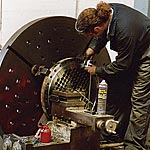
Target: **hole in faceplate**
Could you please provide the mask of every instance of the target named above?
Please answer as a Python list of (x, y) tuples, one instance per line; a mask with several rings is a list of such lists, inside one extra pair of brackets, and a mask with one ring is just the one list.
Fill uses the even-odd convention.
[(27, 123), (22, 123), (22, 127), (23, 125), (25, 128), (26, 124)]
[(11, 73), (13, 72), (13, 69), (11, 68), (9, 68), (8, 72)]
[(38, 32), (39, 35), (43, 35), (43, 32), (41, 31)]
[(38, 44), (36, 48), (39, 49), (42, 47), (39, 45)]
[(38, 108), (39, 108), (39, 104), (36, 104), (35, 107)]
[(18, 94), (16, 94), (13, 96), (17, 99), (19, 99), (20, 98)]
[(47, 43), (52, 43), (52, 41), (53, 40), (49, 39), (48, 38)]
[(33, 123), (36, 119), (34, 118), (32, 118)]
[(75, 42), (75, 39), (71, 39), (72, 42)]
[(31, 45), (31, 43), (28, 39), (26, 42), (27, 45)]
[(5, 91), (9, 91), (10, 90), (9, 86), (5, 86)]
[(15, 124), (13, 123), (15, 122), (11, 121), (8, 123), (12, 126)]
[(9, 109), (11, 107), (7, 104), (5, 105), (6, 109)]
[(19, 114), (22, 112), (20, 111), (22, 110), (18, 109), (15, 111)]
[(43, 62), (45, 59), (45, 57), (43, 56), (41, 58)]
[(26, 81), (28, 84), (32, 82), (31, 81), (30, 79), (26, 79), (28, 80)]
[(20, 84), (21, 80), (19, 79), (17, 79), (16, 82), (16, 84)]
[(34, 95), (38, 95), (39, 94), (35, 91), (34, 90)]

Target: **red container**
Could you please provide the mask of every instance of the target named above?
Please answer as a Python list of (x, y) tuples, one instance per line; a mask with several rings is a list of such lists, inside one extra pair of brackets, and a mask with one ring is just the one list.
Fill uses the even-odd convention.
[(51, 131), (47, 125), (43, 125), (45, 126), (42, 126), (40, 133), (40, 142), (45, 143), (49, 143), (51, 140)]

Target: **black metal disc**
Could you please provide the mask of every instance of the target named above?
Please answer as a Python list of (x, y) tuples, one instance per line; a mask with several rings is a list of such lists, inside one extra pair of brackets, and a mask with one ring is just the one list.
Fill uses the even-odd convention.
[[(50, 68), (56, 63), (62, 59), (69, 57), (74, 57), (83, 53), (84, 50), (86, 49), (90, 39), (84, 36), (77, 33), (74, 28), (75, 19), (68, 17), (59, 16), (55, 17), (51, 17), (41, 18), (33, 21), (27, 24), (18, 30), (8, 41), (3, 48), (0, 53), (0, 66), (1, 64), (0, 73), (0, 124), (5, 133), (15, 133), (19, 135), (28, 135), (35, 134), (37, 128), (37, 124), (43, 112), (40, 99), (41, 89), (44, 78), (43, 76), (37, 77), (31, 74), (31, 70), (34, 65), (43, 65), (48, 68)], [(107, 51), (105, 51), (102, 57), (102, 64), (110, 61)]]

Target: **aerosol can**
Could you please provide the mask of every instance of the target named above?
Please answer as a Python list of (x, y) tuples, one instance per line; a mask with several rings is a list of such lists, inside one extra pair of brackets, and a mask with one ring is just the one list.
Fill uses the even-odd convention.
[(98, 115), (104, 115), (106, 112), (106, 106), (107, 92), (107, 82), (106, 84), (105, 80), (102, 80), (100, 84), (99, 85), (98, 100), (97, 107), (97, 111)]

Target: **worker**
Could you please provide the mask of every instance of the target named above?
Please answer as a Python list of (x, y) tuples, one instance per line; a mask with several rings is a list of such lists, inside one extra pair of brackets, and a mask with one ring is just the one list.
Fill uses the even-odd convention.
[(111, 62), (102, 66), (92, 65), (84, 69), (92, 75), (96, 75), (101, 78), (105, 79), (108, 85), (107, 113), (114, 114), (115, 118), (119, 119), (119, 127), (117, 130), (117, 135), (122, 139), (123, 137), (124, 147), (125, 150), (145, 150), (145, 144), (150, 118), (150, 19), (146, 16), (133, 8), (130, 7), (123, 4), (113, 3), (99, 2), (96, 8), (87, 8), (82, 11), (77, 18), (75, 25), (75, 29), (81, 34), (92, 37), (92, 39), (88, 47), (85, 51), (85, 55), (87, 59), (88, 59), (95, 54), (99, 53), (103, 48), (105, 48), (108, 41), (110, 42), (110, 49), (116, 51), (117, 55), (114, 61)]

